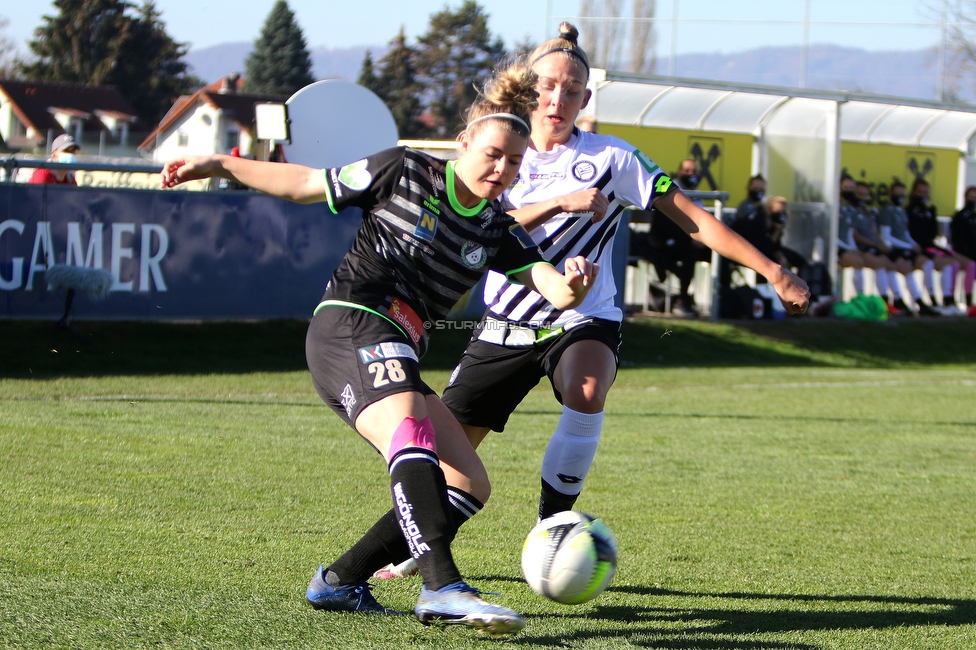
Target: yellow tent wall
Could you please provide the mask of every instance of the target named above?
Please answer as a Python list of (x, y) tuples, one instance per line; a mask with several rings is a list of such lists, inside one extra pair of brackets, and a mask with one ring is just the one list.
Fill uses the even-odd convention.
[[(754, 136), (747, 134), (740, 134), (599, 123), (599, 132), (621, 138), (634, 146), (669, 173), (676, 171), (681, 161), (686, 158), (698, 158), (702, 177), (698, 189), (705, 191), (719, 190), (729, 192), (730, 198), (727, 205), (735, 207), (746, 198), (747, 184), (751, 176)], [(769, 187), (771, 192), (779, 192), (775, 187)]]
[(841, 145), (841, 168), (858, 181), (867, 182), (871, 187), (876, 204), (886, 202), (893, 177), (898, 177), (910, 190), (913, 180), (920, 175), (930, 183), (931, 199), (941, 215), (950, 215), (955, 212), (959, 190), (959, 166), (962, 153), (955, 149), (941, 149), (933, 148), (923, 149), (887, 144), (850, 142), (844, 141)]

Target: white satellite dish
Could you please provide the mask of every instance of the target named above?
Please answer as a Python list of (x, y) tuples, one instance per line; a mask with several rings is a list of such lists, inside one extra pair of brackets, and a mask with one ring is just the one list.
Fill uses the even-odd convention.
[(377, 152), (397, 145), (398, 133), (392, 114), (380, 98), (369, 90), (355, 83), (339, 80), (322, 80), (303, 87), (286, 101), (289, 122), (291, 143), (282, 145), (287, 162), (319, 168), (339, 167)]

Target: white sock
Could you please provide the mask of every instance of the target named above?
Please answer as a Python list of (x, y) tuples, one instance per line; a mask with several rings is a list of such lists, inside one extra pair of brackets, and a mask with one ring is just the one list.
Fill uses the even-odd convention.
[(856, 294), (860, 295), (864, 293), (863, 269), (854, 269), (853, 276), (853, 282), (855, 289)]
[(900, 283), (898, 279), (898, 271), (892, 270), (888, 272), (888, 283), (891, 290), (892, 294), (895, 299), (899, 299), (903, 298)]
[(589, 470), (596, 452), (602, 428), (604, 413), (588, 414), (577, 412), (563, 405), (562, 413), (555, 431), (550, 440), (542, 463), (542, 478), (557, 491), (567, 495), (578, 495), (581, 491), (583, 481)]
[(921, 298), (921, 292), (914, 274), (910, 272), (906, 277), (906, 283), (913, 300), (917, 303)]
[(934, 296), (934, 261), (929, 260), (923, 264), (924, 281), (925, 287), (930, 296)]
[(888, 300), (888, 275), (886, 269), (877, 269), (875, 272), (876, 283), (879, 295), (886, 301)]
[(942, 274), (942, 296), (953, 298), (955, 279), (957, 269), (956, 265), (952, 264), (943, 269)]

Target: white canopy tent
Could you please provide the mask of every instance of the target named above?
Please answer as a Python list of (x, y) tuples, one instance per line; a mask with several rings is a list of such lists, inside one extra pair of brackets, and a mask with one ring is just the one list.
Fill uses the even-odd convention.
[[(748, 176), (761, 172), (767, 179), (770, 193), (783, 195), (792, 203), (786, 244), (810, 257), (822, 250), (830, 269), (836, 267), (837, 203), (839, 177), (848, 157), (887, 161), (897, 173), (886, 167), (875, 174), (897, 175), (908, 182), (934, 168), (940, 172), (936, 179), (945, 215), (957, 209), (967, 184), (976, 184), (976, 106), (954, 105), (845, 92), (824, 92), (671, 78), (592, 70), (590, 87), (594, 95), (585, 113), (599, 124), (599, 131), (622, 136), (658, 161), (688, 157), (691, 152), (681, 139), (662, 140), (662, 130), (687, 133), (736, 134), (752, 137), (751, 155), (725, 159), (737, 167), (738, 182), (726, 187), (710, 187), (742, 196)], [(654, 130), (656, 140), (639, 141), (640, 129)], [(858, 171), (865, 180), (870, 174), (869, 165), (858, 163)], [(662, 154), (657, 145), (684, 148)], [(889, 145), (900, 149), (879, 148), (875, 145)], [(932, 152), (933, 160), (919, 158)]]

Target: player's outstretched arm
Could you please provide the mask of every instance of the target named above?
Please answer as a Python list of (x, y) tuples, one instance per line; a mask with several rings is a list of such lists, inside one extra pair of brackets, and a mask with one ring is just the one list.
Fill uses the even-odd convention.
[(528, 232), (535, 229), (556, 215), (563, 213), (592, 213), (592, 221), (597, 222), (603, 218), (609, 206), (609, 200), (596, 187), (584, 190), (508, 211)]
[(309, 203), (325, 200), (324, 174), (320, 170), (294, 164), (258, 161), (219, 154), (215, 155), (176, 159), (166, 163), (161, 173), (161, 187), (170, 188), (187, 181), (218, 177), (234, 181), (276, 197), (300, 203)]
[(535, 264), (531, 268), (516, 274), (516, 278), (526, 286), (537, 291), (558, 309), (567, 309), (576, 307), (581, 303), (591, 288), (599, 272), (599, 265), (580, 256), (566, 260), (564, 265), (565, 273), (559, 273), (551, 264)]
[(693, 202), (680, 192), (674, 192), (658, 199), (653, 205), (679, 225), (693, 238), (727, 258), (752, 269), (766, 278), (772, 284), (789, 314), (803, 314), (808, 307), (810, 294), (805, 282), (787, 269), (769, 259), (739, 235)]

